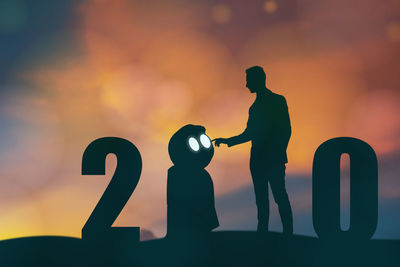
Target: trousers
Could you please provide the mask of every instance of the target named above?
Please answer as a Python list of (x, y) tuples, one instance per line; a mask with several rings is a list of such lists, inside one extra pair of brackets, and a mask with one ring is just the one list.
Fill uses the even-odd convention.
[(258, 230), (268, 230), (269, 216), (269, 203), (268, 182), (269, 184), (275, 201), (278, 206), (279, 213), (280, 215), (284, 233), (289, 234), (293, 234), (293, 218), (292, 211), (288, 195), (286, 191), (285, 180), (285, 172), (286, 168), (285, 163), (268, 161), (262, 157), (253, 154), (250, 159), (250, 168), (254, 189), (257, 208), (258, 226)]

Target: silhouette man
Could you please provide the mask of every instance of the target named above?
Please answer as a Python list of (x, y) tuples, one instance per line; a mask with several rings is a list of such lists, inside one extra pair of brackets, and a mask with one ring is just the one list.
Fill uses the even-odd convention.
[(220, 138), (214, 139), (216, 147), (225, 143), (229, 147), (247, 142), (252, 141), (250, 161), (250, 167), (254, 188), (256, 200), (258, 216), (258, 222), (257, 231), (268, 231), (269, 211), (268, 182), (269, 182), (274, 199), (278, 206), (284, 234), (293, 234), (293, 217), (291, 208), (285, 185), (285, 172), (287, 160), (286, 150), (291, 134), (290, 120), (286, 101), (284, 97), (274, 93), (265, 86), (266, 76), (262, 67), (258, 66), (254, 66), (246, 70), (246, 86), (252, 93), (256, 93), (256, 99), (249, 110), (249, 116), (246, 129), (240, 135), (228, 138)]
[(215, 208), (214, 193), (213, 183), (210, 174), (204, 169), (210, 162), (214, 153), (214, 149), (211, 141), (205, 133), (205, 127), (189, 124), (181, 128), (171, 137), (168, 148), (170, 157), (174, 165), (168, 169), (167, 190), (167, 236), (172, 237), (197, 239), (203, 238), (213, 229), (219, 226), (218, 220)]

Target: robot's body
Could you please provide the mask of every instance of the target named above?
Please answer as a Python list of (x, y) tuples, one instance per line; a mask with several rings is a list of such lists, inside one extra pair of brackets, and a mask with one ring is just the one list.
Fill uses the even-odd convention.
[(204, 168), (208, 165), (212, 158), (214, 151), (210, 140), (205, 133), (205, 128), (201, 126), (190, 125), (186, 125), (176, 132), (172, 137), (169, 143), (169, 153), (174, 166), (170, 167), (168, 171), (167, 192), (167, 203), (168, 207), (167, 216), (167, 236), (181, 236), (200, 235), (206, 233), (219, 226), (217, 215), (215, 209), (213, 182), (210, 175)]

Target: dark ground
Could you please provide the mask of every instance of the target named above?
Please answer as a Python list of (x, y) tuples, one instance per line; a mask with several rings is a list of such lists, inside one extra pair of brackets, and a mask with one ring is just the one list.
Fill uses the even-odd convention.
[(51, 236), (29, 237), (0, 241), (0, 266), (305, 266), (309, 267), (332, 266), (375, 266), (382, 267), (391, 266), (396, 267), (400, 266), (400, 241), (394, 240), (370, 240), (362, 242), (348, 241), (326, 241), (311, 237), (295, 235), (289, 238), (278, 233), (259, 234), (255, 232), (213, 232), (209, 240), (192, 242), (184, 241), (179, 243), (164, 239), (159, 239), (137, 243), (109, 242), (99, 240), (88, 242), (81, 239), (67, 237)]

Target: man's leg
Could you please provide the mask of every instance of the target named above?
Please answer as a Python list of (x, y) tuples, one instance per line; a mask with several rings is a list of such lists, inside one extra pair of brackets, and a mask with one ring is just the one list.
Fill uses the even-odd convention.
[(256, 202), (257, 208), (258, 222), (257, 231), (268, 231), (269, 213), (269, 207), (268, 186), (268, 182), (266, 174), (265, 166), (262, 166), (262, 162), (255, 161), (253, 157), (250, 160), (250, 169), (252, 177), (254, 188)]
[(293, 218), (292, 211), (285, 185), (285, 171), (286, 167), (284, 163), (280, 164), (268, 165), (268, 177), (275, 202), (277, 203), (282, 223), (283, 229), (284, 234), (293, 234)]

